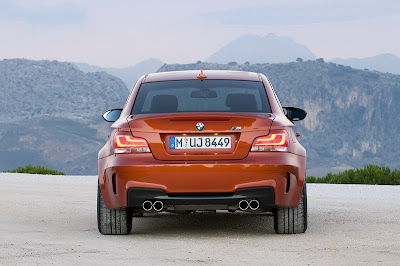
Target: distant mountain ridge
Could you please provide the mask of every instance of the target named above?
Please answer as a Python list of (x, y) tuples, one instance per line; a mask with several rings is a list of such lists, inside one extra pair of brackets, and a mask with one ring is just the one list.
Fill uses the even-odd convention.
[[(208, 57), (205, 62), (225, 64), (232, 62), (243, 64), (247, 62), (252, 64), (277, 63), (282, 63), (295, 62), (299, 57), (304, 61), (311, 60), (315, 60), (316, 56), (305, 45), (297, 44), (292, 38), (277, 36), (274, 32), (265, 36), (251, 35), (245, 35), (233, 40), (219, 50)], [(400, 58), (392, 54), (387, 53), (370, 57), (362, 58), (336, 58), (328, 61), (358, 69), (365, 69), (396, 74), (400, 74)]]
[(396, 74), (400, 74), (400, 58), (392, 54), (381, 54), (376, 56), (364, 58), (356, 58), (340, 59), (340, 58), (329, 60), (335, 63), (353, 67), (353, 68), (374, 70), (382, 72), (386, 72)]
[(277, 63), (294, 62), (297, 58), (301, 58), (304, 60), (314, 60), (316, 57), (306, 46), (298, 44), (292, 39), (288, 37), (280, 37), (272, 33), (263, 37), (255, 35), (246, 35), (238, 38), (232, 41), (218, 51), (211, 55), (205, 62), (220, 63), (236, 62), (242, 64), (246, 62), (255, 63)]
[(319, 60), (276, 64), (268, 64), (236, 65), (205, 63), (164, 65), (159, 71), (176, 71), (198, 69), (203, 69), (206, 75), (206, 69), (222, 69), (257, 72), (265, 74), (271, 81), (280, 99), (283, 106), (295, 106), (303, 108), (308, 112), (306, 119), (296, 123), (301, 133), (300, 141), (306, 147), (308, 156), (308, 174), (322, 175), (331, 170), (339, 170), (351, 167), (362, 167), (368, 163), (384, 165), (400, 169), (400, 148), (400, 116), (400, 106), (397, 102), (400, 98), (400, 75), (389, 74), (372, 71), (359, 70), (346, 66), (338, 65)]
[[(304, 61), (311, 60), (315, 60), (316, 56), (304, 45), (296, 43), (292, 38), (277, 36), (274, 32), (265, 36), (251, 35), (245, 35), (233, 40), (219, 50), (208, 57), (205, 62), (228, 64), (248, 64), (283, 63), (294, 62), (298, 59)], [(105, 72), (115, 76), (123, 80), (128, 88), (132, 88), (139, 77), (145, 74), (156, 72), (164, 63), (158, 59), (151, 58), (125, 68), (110, 68), (91, 65), (84, 63), (74, 63), (79, 69), (86, 73), (95, 72)], [(400, 58), (392, 54), (382, 54), (380, 55), (364, 58), (346, 58), (348, 59), (336, 58), (328, 61), (358, 69), (365, 69), (396, 74), (400, 74)]]
[(145, 74), (156, 72), (158, 68), (159, 68), (164, 64), (161, 60), (157, 59), (148, 59), (131, 66), (124, 68), (104, 68), (87, 64), (88, 63), (75, 63), (76, 66), (81, 70), (86, 73), (95, 72), (105, 72), (115, 76), (121, 79), (125, 83), (128, 88), (132, 88), (136, 82), (139, 77)]

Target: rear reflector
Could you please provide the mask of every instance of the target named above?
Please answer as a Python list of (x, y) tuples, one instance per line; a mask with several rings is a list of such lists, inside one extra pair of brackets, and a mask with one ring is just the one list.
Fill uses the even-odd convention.
[(262, 136), (255, 139), (252, 146), (251, 151), (287, 151), (288, 143), (288, 138), (287, 134), (285, 130), (273, 130), (266, 136)]
[(142, 138), (134, 137), (132, 136), (130, 132), (118, 132), (115, 134), (114, 141), (114, 153), (143, 153), (150, 152), (150, 149), (146, 140)]

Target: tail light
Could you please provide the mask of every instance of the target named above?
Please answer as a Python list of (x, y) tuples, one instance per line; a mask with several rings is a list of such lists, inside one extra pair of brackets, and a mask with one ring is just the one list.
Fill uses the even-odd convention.
[(262, 136), (255, 139), (252, 146), (251, 151), (287, 151), (288, 149), (288, 136), (286, 131), (284, 130), (271, 130), (269, 134), (266, 136)]
[(132, 136), (130, 132), (117, 132), (114, 137), (114, 153), (146, 153), (150, 152), (150, 149), (146, 140), (142, 138), (134, 137)]

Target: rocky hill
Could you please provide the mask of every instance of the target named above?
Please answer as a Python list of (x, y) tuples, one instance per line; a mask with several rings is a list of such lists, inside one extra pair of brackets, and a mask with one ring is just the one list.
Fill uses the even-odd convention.
[[(398, 115), (400, 111), (400, 75), (353, 69), (345, 66), (332, 63), (326, 63), (322, 60), (312, 61), (297, 60), (298, 62), (278, 64), (223, 64), (201, 63), (181, 65), (164, 65), (159, 71), (199, 69), (226, 69), (259, 72), (269, 77), (283, 105), (303, 107), (308, 113), (308, 117), (303, 121), (297, 122), (303, 145), (308, 149), (308, 174), (321, 175), (329, 171), (351, 167), (361, 167), (368, 163), (377, 164), (400, 168), (400, 119)], [(110, 107), (123, 107), (129, 91), (121, 80), (106, 73), (83, 73), (74, 64), (51, 61), (35, 61), (15, 59), (0, 61), (0, 86), (2, 114), (0, 118), (0, 171), (15, 168), (29, 163), (42, 165), (72, 174), (97, 174), (97, 153), (106, 140), (110, 124), (102, 121), (101, 114)]]
[(337, 170), (350, 167), (361, 167), (368, 163), (383, 165), (400, 168), (400, 119), (399, 115), (400, 111), (400, 75), (396, 75), (370, 71), (358, 70), (346, 66), (327, 63), (320, 59), (316, 61), (302, 61), (280, 64), (259, 64), (233, 65), (204, 63), (180, 65), (165, 65), (158, 71), (169, 71), (199, 69), (225, 69), (257, 72), (265, 74), (270, 80), (284, 106), (297, 106), (303, 108), (309, 113), (305, 120), (296, 123), (301, 133), (301, 142), (308, 149), (308, 174), (323, 174), (330, 170)]
[(101, 114), (106, 110), (113, 107), (122, 107), (130, 91), (120, 79), (105, 73), (84, 73), (72, 64), (53, 61), (35, 61), (20, 59), (13, 59), (0, 61), (0, 87), (2, 114), (0, 118), (0, 171), (14, 168), (28, 163), (39, 164), (72, 174), (96, 174), (97, 164), (97, 152), (106, 140), (109, 124), (102, 121)]

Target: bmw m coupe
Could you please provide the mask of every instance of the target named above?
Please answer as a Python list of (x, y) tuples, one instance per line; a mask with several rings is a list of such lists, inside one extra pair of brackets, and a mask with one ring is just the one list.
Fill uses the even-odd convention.
[(303, 233), (307, 228), (307, 198), (305, 178), (306, 166), (306, 151), (297, 139), (299, 135), (293, 122), (304, 119), (307, 113), (300, 108), (282, 107), (274, 90), (269, 81), (263, 74), (237, 71), (199, 70), (156, 73), (142, 76), (133, 88), (123, 109), (110, 109), (102, 115), (105, 120), (113, 123), (108, 141), (98, 154), (98, 187), (97, 210), (98, 230), (103, 234), (129, 234), (132, 227), (132, 217), (157, 212), (235, 211), (254, 213), (273, 213), (275, 232), (284, 234)]

